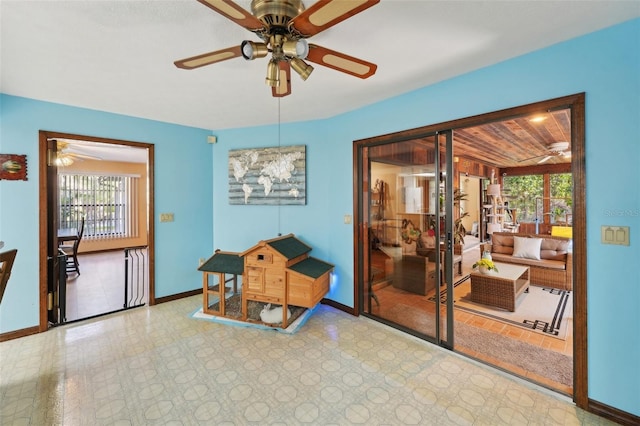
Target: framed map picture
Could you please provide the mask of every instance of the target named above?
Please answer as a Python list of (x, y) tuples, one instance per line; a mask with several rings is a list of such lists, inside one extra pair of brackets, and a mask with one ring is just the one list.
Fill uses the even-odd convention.
[(306, 145), (293, 146), (233, 150), (229, 150), (229, 162), (228, 166), (229, 180), (229, 202), (233, 205), (306, 205)]

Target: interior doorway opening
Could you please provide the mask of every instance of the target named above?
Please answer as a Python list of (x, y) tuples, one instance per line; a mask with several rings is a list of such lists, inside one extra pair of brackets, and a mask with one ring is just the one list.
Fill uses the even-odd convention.
[(41, 220), (46, 226), (41, 228), (41, 273), (40, 332), (51, 326), (86, 319), (130, 308), (154, 303), (153, 248), (153, 144), (40, 131)]
[(461, 224), (464, 228), (465, 238), (465, 248), (468, 249), (471, 245), (471, 237), (482, 241), (481, 222), (482, 224), (481, 207), (481, 194), (483, 186), (482, 177), (472, 176), (465, 172), (459, 174), (460, 189), (461, 193), (465, 194), (465, 198), (460, 201)]

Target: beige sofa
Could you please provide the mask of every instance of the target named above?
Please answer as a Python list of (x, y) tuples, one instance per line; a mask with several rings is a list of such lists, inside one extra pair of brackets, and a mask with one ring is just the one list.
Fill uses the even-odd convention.
[[(543, 286), (566, 290), (572, 290), (573, 259), (572, 254), (572, 240), (568, 238), (537, 234), (507, 233), (497, 232), (492, 234), (492, 242), (479, 245), (481, 254), (486, 250), (491, 252), (493, 262), (516, 264), (530, 267), (530, 281), (532, 285)], [(517, 243), (519, 251), (514, 257), (514, 250), (516, 243), (516, 237), (521, 239)], [(531, 241), (535, 238), (540, 239), (540, 247), (535, 254), (538, 241)]]

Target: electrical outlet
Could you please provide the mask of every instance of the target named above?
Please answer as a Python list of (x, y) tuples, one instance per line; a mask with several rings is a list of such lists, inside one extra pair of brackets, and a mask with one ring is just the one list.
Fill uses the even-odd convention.
[(160, 216), (160, 222), (173, 222), (174, 220), (174, 214), (172, 213), (161, 213)]

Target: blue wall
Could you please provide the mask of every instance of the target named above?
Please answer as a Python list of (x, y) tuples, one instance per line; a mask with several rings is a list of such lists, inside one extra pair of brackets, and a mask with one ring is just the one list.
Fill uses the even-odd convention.
[[(0, 153), (27, 154), (28, 166), (28, 181), (0, 181), (0, 240), (5, 241), (5, 249), (17, 248), (18, 252), (11, 279), (0, 307), (0, 333), (37, 326), (39, 322), (39, 213), (38, 131), (45, 130), (155, 144), (155, 231), (156, 241), (155, 296), (160, 297), (200, 288), (202, 276), (197, 271), (199, 258), (210, 256), (212, 251), (212, 173), (211, 169), (212, 147), (206, 142), (209, 131), (147, 120), (4, 95), (0, 95)], [(159, 223), (158, 217), (161, 212), (174, 212), (175, 222)]]
[[(359, 139), (461, 118), (586, 91), (586, 117), (588, 308), (589, 398), (640, 416), (640, 369), (636, 366), (640, 356), (640, 283), (636, 263), (640, 257), (640, 244), (636, 241), (640, 227), (640, 176), (636, 168), (640, 162), (640, 20), (635, 20), (507, 61), (330, 119), (282, 126), (280, 140), (275, 126), (218, 131), (219, 142), (214, 148), (214, 194), (217, 201), (214, 206), (214, 248), (243, 251), (262, 239), (275, 237), (278, 233), (294, 233), (314, 248), (312, 254), (336, 265), (335, 283), (328, 298), (353, 307), (353, 226), (343, 224), (343, 215), (353, 213), (352, 141)], [(226, 202), (228, 149), (284, 145), (307, 144), (308, 204), (302, 207), (231, 206)], [(601, 245), (600, 225), (623, 225), (631, 227), (631, 246)]]
[[(336, 264), (335, 280), (328, 298), (353, 307), (353, 225), (343, 224), (344, 215), (353, 213), (352, 141), (364, 138), (469, 116), (586, 91), (586, 121), (588, 292), (589, 398), (640, 416), (640, 369), (636, 368), (640, 353), (640, 288), (636, 263), (640, 257), (636, 234), (640, 229), (640, 176), (635, 168), (640, 162), (640, 20), (636, 20), (544, 49), (330, 119), (283, 125), (279, 140), (276, 126), (217, 131), (218, 144), (206, 146), (206, 131), (3, 96), (1, 108), (1, 152), (28, 153), (32, 163), (29, 182), (0, 182), (0, 239), (21, 250), (15, 276), (0, 309), (1, 332), (37, 325), (37, 250), (38, 198), (36, 161), (38, 129), (44, 129), (156, 143), (156, 213), (175, 211), (176, 223), (156, 224), (157, 297), (198, 287), (200, 280), (193, 264), (216, 248), (242, 252), (262, 239), (292, 232), (313, 247), (312, 255)], [(227, 157), (230, 149), (272, 146), (305, 144), (307, 148), (307, 206), (230, 206), (227, 201)], [(623, 225), (631, 227), (631, 246), (612, 246), (600, 244), (600, 225)], [(213, 150), (213, 175), (211, 170), (211, 146)], [(192, 167), (180, 167), (186, 160)]]

